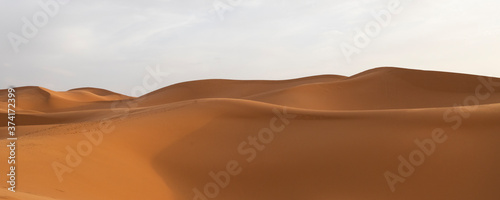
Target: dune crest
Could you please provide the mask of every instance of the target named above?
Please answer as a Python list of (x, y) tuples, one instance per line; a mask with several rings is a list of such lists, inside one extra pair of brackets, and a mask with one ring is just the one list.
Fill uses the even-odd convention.
[[(138, 97), (132, 97), (97, 88), (81, 88), (60, 92), (33, 86), (16, 88), (18, 148), (18, 193), (9, 193), (4, 186), (0, 192), (0, 198), (7, 199), (46, 200), (105, 200), (109, 199), (194, 200), (219, 199), (223, 200), (340, 199), (421, 200), (455, 199), (459, 200), (500, 198), (497, 187), (500, 183), (500, 166), (499, 153), (500, 79), (473, 75), (383, 67), (366, 71), (350, 77), (326, 75), (279, 81), (253, 80), (202, 80), (175, 84)], [(398, 175), (401, 158), (411, 160), (412, 150), (432, 147), (418, 145), (432, 136), (433, 132), (437, 128), (445, 133), (448, 141), (434, 144), (432, 153), (425, 154), (423, 164), (409, 166), (415, 171), (396, 184), (393, 192), (384, 175), (388, 171)], [(6, 109), (7, 90), (0, 90), (0, 139), (7, 144)], [(1, 150), (0, 157), (8, 157), (8, 152)], [(0, 167), (4, 168), (5, 162), (1, 162)]]

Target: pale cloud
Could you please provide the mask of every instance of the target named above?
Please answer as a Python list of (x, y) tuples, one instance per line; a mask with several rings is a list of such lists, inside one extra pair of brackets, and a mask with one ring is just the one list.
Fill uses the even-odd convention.
[(54, 67), (41, 67), (41, 69), (42, 69), (49, 72), (54, 74), (54, 76), (59, 76), (72, 77), (76, 75), (72, 72), (65, 69), (58, 68)]

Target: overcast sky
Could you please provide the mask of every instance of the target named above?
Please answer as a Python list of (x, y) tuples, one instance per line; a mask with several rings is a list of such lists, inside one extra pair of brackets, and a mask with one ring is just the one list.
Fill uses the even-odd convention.
[[(382, 66), (390, 66), (467, 73), (500, 77), (500, 11), (500, 1), (490, 0), (477, 1), (433, 0), (277, 0), (90, 0), (83, 1), (68, 0), (0, 0), (0, 67), (0, 87), (35, 85), (59, 91), (80, 87), (98, 87), (130, 95), (134, 87), (143, 86), (143, 80), (151, 70), (159, 70), (170, 75), (157, 79), (149, 79), (148, 84), (159, 83), (147, 91), (184, 81), (215, 78), (238, 79), (285, 79), (324, 74), (352, 75), (367, 69)], [(353, 41), (364, 35), (365, 40)]]

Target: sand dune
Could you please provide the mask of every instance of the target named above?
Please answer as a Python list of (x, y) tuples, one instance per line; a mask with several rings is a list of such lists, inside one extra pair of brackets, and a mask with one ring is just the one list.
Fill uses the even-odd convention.
[(277, 81), (268, 81), (264, 80), (258, 81), (222, 80), (206, 80), (186, 82), (173, 85), (147, 94), (137, 99), (137, 102), (142, 106), (159, 105), (179, 101), (206, 98), (229, 98), (246, 99), (250, 96), (267, 93), (292, 87), (305, 84), (336, 81), (344, 79), (346, 77), (335, 75), (324, 75), (322, 76), (318, 76), (295, 79), (291, 80)]
[[(415, 70), (410, 73), (407, 69), (391, 68), (379, 68), (367, 71), (339, 81), (331, 82), (325, 82), (313, 84), (306, 84), (266, 94), (253, 96), (249, 99), (287, 106), (311, 109), (330, 110), (364, 110), (387, 109), (422, 108), (443, 107), (448, 107), (461, 102), (468, 96), (475, 93), (476, 87), (481, 84), (477, 77), (472, 75), (419, 71)], [(495, 95), (479, 103), (484, 104), (495, 103), (500, 101), (500, 95)], [(494, 82), (500, 82), (500, 79), (495, 79)]]
[[(472, 75), (393, 68), (377, 68), (349, 77), (327, 75), (280, 81), (203, 80), (180, 83), (134, 98), (95, 88), (86, 88), (57, 92), (39, 87), (16, 88), (19, 111), (16, 119), (18, 136), (18, 193), (8, 192), (5, 184), (0, 191), (0, 199), (69, 200), (133, 199), (192, 200), (219, 199), (223, 200), (332, 199), (395, 199), (419, 200), (424, 199), (476, 199), (495, 200), (500, 198), (499, 144), (500, 138), (500, 79)], [(413, 166), (415, 172), (403, 177), (404, 181), (395, 183), (393, 192), (385, 176), (388, 171), (398, 175), (399, 155), (408, 160), (416, 149), (425, 153), (421, 164)], [(442, 130), (445, 141), (435, 143), (432, 153), (423, 150), (415, 141), (430, 141), (436, 129)], [(4, 108), (0, 122), (0, 135), (6, 136), (6, 112)], [(6, 107), (6, 90), (0, 90), (1, 107)], [(1, 151), (0, 157), (8, 157), (8, 152)], [(4, 169), (6, 162), (0, 162), (0, 168)], [(5, 145), (5, 137), (0, 137)]]
[[(64, 92), (57, 92), (45, 88), (33, 86), (21, 87), (16, 89), (16, 95), (20, 98), (17, 98), (17, 110), (21, 112), (41, 113), (66, 111), (77, 110), (83, 110), (78, 108), (88, 105), (99, 104), (97, 103), (104, 102), (131, 99), (131, 97), (111, 92), (106, 90), (93, 88), (85, 88), (75, 89)], [(6, 105), (7, 90), (1, 90), (0, 94), (3, 98), (0, 102), (2, 105)], [(4, 108), (7, 106), (1, 106)]]

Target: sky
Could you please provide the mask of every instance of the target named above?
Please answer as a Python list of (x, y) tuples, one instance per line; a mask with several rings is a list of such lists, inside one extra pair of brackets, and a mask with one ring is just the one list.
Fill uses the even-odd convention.
[(67, 0), (0, 0), (0, 88), (15, 86), (39, 86), (58, 91), (82, 87), (98, 87), (128, 95), (137, 96), (176, 83), (193, 80), (221, 78), (226, 79), (287, 79), (324, 74), (336, 74), (349, 76), (375, 67), (388, 66), (464, 73), (500, 77), (499, 57), (500, 47), (500, 1), (412, 0), (186, 0), (89, 0), (85, 1)]

